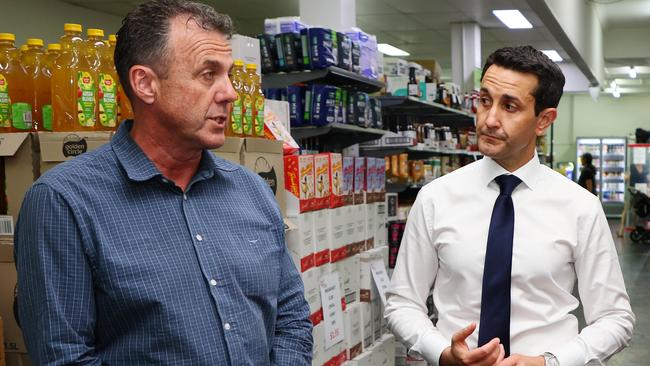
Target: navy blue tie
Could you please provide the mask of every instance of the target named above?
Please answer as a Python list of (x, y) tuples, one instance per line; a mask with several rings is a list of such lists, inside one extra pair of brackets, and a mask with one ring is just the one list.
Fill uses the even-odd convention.
[(520, 179), (513, 175), (502, 175), (494, 178), (500, 188), (500, 193), (495, 202), (491, 218), (489, 229), (483, 277), (478, 346), (482, 346), (497, 336), (505, 349), (506, 357), (510, 355), (510, 318), (511, 296), (511, 271), (514, 223), (514, 209), (511, 195), (514, 189), (521, 183)]

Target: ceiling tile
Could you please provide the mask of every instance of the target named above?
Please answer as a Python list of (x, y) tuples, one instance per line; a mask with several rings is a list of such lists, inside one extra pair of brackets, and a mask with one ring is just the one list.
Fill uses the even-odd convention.
[(447, 41), (449, 38), (443, 38), (438, 32), (431, 30), (422, 30), (418, 31), (391, 31), (390, 34), (394, 37), (398, 38), (401, 42), (408, 43), (431, 43), (436, 42)]
[(497, 28), (493, 28), (491, 29), (482, 29), (482, 33), (490, 36), (497, 41), (508, 42), (522, 42), (545, 41), (546, 39), (545, 35), (541, 32), (534, 28), (532, 29), (519, 29)]
[(392, 33), (386, 32), (376, 32), (374, 33), (377, 38), (378, 43), (388, 43), (394, 46), (403, 43), (403, 42)]
[(450, 5), (444, 0), (401, 0), (398, 5), (394, 6), (401, 12), (406, 13), (420, 13), (425, 12), (429, 13), (450, 12), (455, 10), (456, 8)]
[(461, 12), (448, 12), (446, 13), (423, 13), (411, 14), (411, 17), (424, 26), (428, 29), (441, 30), (449, 29), (449, 24), (455, 22), (473, 21), (474, 20)]
[(379, 0), (356, 0), (356, 15), (370, 15), (389, 14), (393, 14), (399, 12), (394, 7), (387, 3), (383, 1)]
[(383, 14), (381, 15), (371, 15), (357, 16), (357, 21), (368, 26), (369, 29), (386, 30), (413, 30), (426, 29), (426, 27), (415, 21), (409, 16), (402, 14)]

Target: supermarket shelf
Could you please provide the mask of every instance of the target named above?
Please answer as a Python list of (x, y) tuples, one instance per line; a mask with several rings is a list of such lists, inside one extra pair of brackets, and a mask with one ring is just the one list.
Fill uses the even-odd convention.
[(624, 179), (622, 178), (617, 178), (613, 179), (603, 179), (603, 183), (618, 183), (622, 184), (624, 183)]
[(386, 191), (389, 193), (402, 193), (408, 191), (417, 191), (423, 187), (424, 185), (418, 184), (420, 185), (416, 185), (409, 183), (388, 183), (387, 181), (386, 187)]
[(294, 139), (302, 139), (316, 137), (320, 137), (322, 145), (334, 145), (340, 147), (346, 147), (358, 143), (375, 140), (381, 137), (386, 131), (381, 129), (367, 128), (346, 124), (336, 123), (332, 123), (324, 126), (315, 126), (293, 127), (290, 131)]
[(624, 161), (625, 159), (625, 155), (623, 154), (607, 154), (603, 155), (603, 160), (608, 161)]
[(603, 167), (603, 172), (610, 172), (619, 173), (623, 173), (625, 169), (624, 167)]
[(332, 66), (325, 69), (297, 71), (295, 72), (266, 74), (262, 75), (262, 82), (263, 88), (281, 88), (298, 83), (305, 83), (316, 82), (324, 84), (347, 88), (368, 93), (372, 93), (380, 90), (385, 86), (382, 82), (364, 77), (360, 75), (337, 67)]
[(440, 149), (420, 148), (412, 146), (403, 146), (399, 147), (387, 146), (370, 146), (366, 147), (362, 146), (361, 149), (364, 153), (365, 156), (378, 157), (382, 157), (404, 153), (408, 153), (410, 159), (425, 159), (429, 157), (441, 155), (462, 155), (478, 157), (483, 155), (480, 152), (457, 149)]
[(470, 126), (474, 126), (475, 122), (475, 118), (474, 114), (454, 109), (438, 103), (422, 101), (414, 97), (392, 96), (383, 96), (379, 97), (384, 113), (396, 115), (414, 115), (420, 117), (436, 117), (445, 120), (442, 122), (450, 122), (464, 124)]

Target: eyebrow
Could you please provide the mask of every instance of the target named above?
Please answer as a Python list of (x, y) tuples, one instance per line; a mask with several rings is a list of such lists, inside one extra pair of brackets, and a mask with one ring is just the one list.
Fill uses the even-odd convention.
[[(502, 99), (504, 99), (517, 102), (518, 103), (522, 103), (522, 100), (519, 98), (515, 96), (507, 94), (503, 94), (505, 95), (502, 95)], [(489, 95), (490, 93), (488, 89), (484, 87), (481, 87), (480, 92), (483, 92), (488, 94)]]

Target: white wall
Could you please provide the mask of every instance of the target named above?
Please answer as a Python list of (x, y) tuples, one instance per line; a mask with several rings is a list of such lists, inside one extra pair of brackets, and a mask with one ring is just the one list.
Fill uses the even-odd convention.
[(27, 38), (41, 38), (47, 43), (58, 42), (58, 38), (63, 34), (63, 24), (67, 22), (72, 23), (80, 23), (84, 28), (84, 35), (87, 28), (99, 28), (104, 30), (106, 34), (116, 33), (121, 24), (121, 17), (94, 11), (75, 6), (55, 0), (2, 0), (0, 5), (1, 13), (0, 32), (7, 32), (16, 34), (16, 45), (24, 44)]

